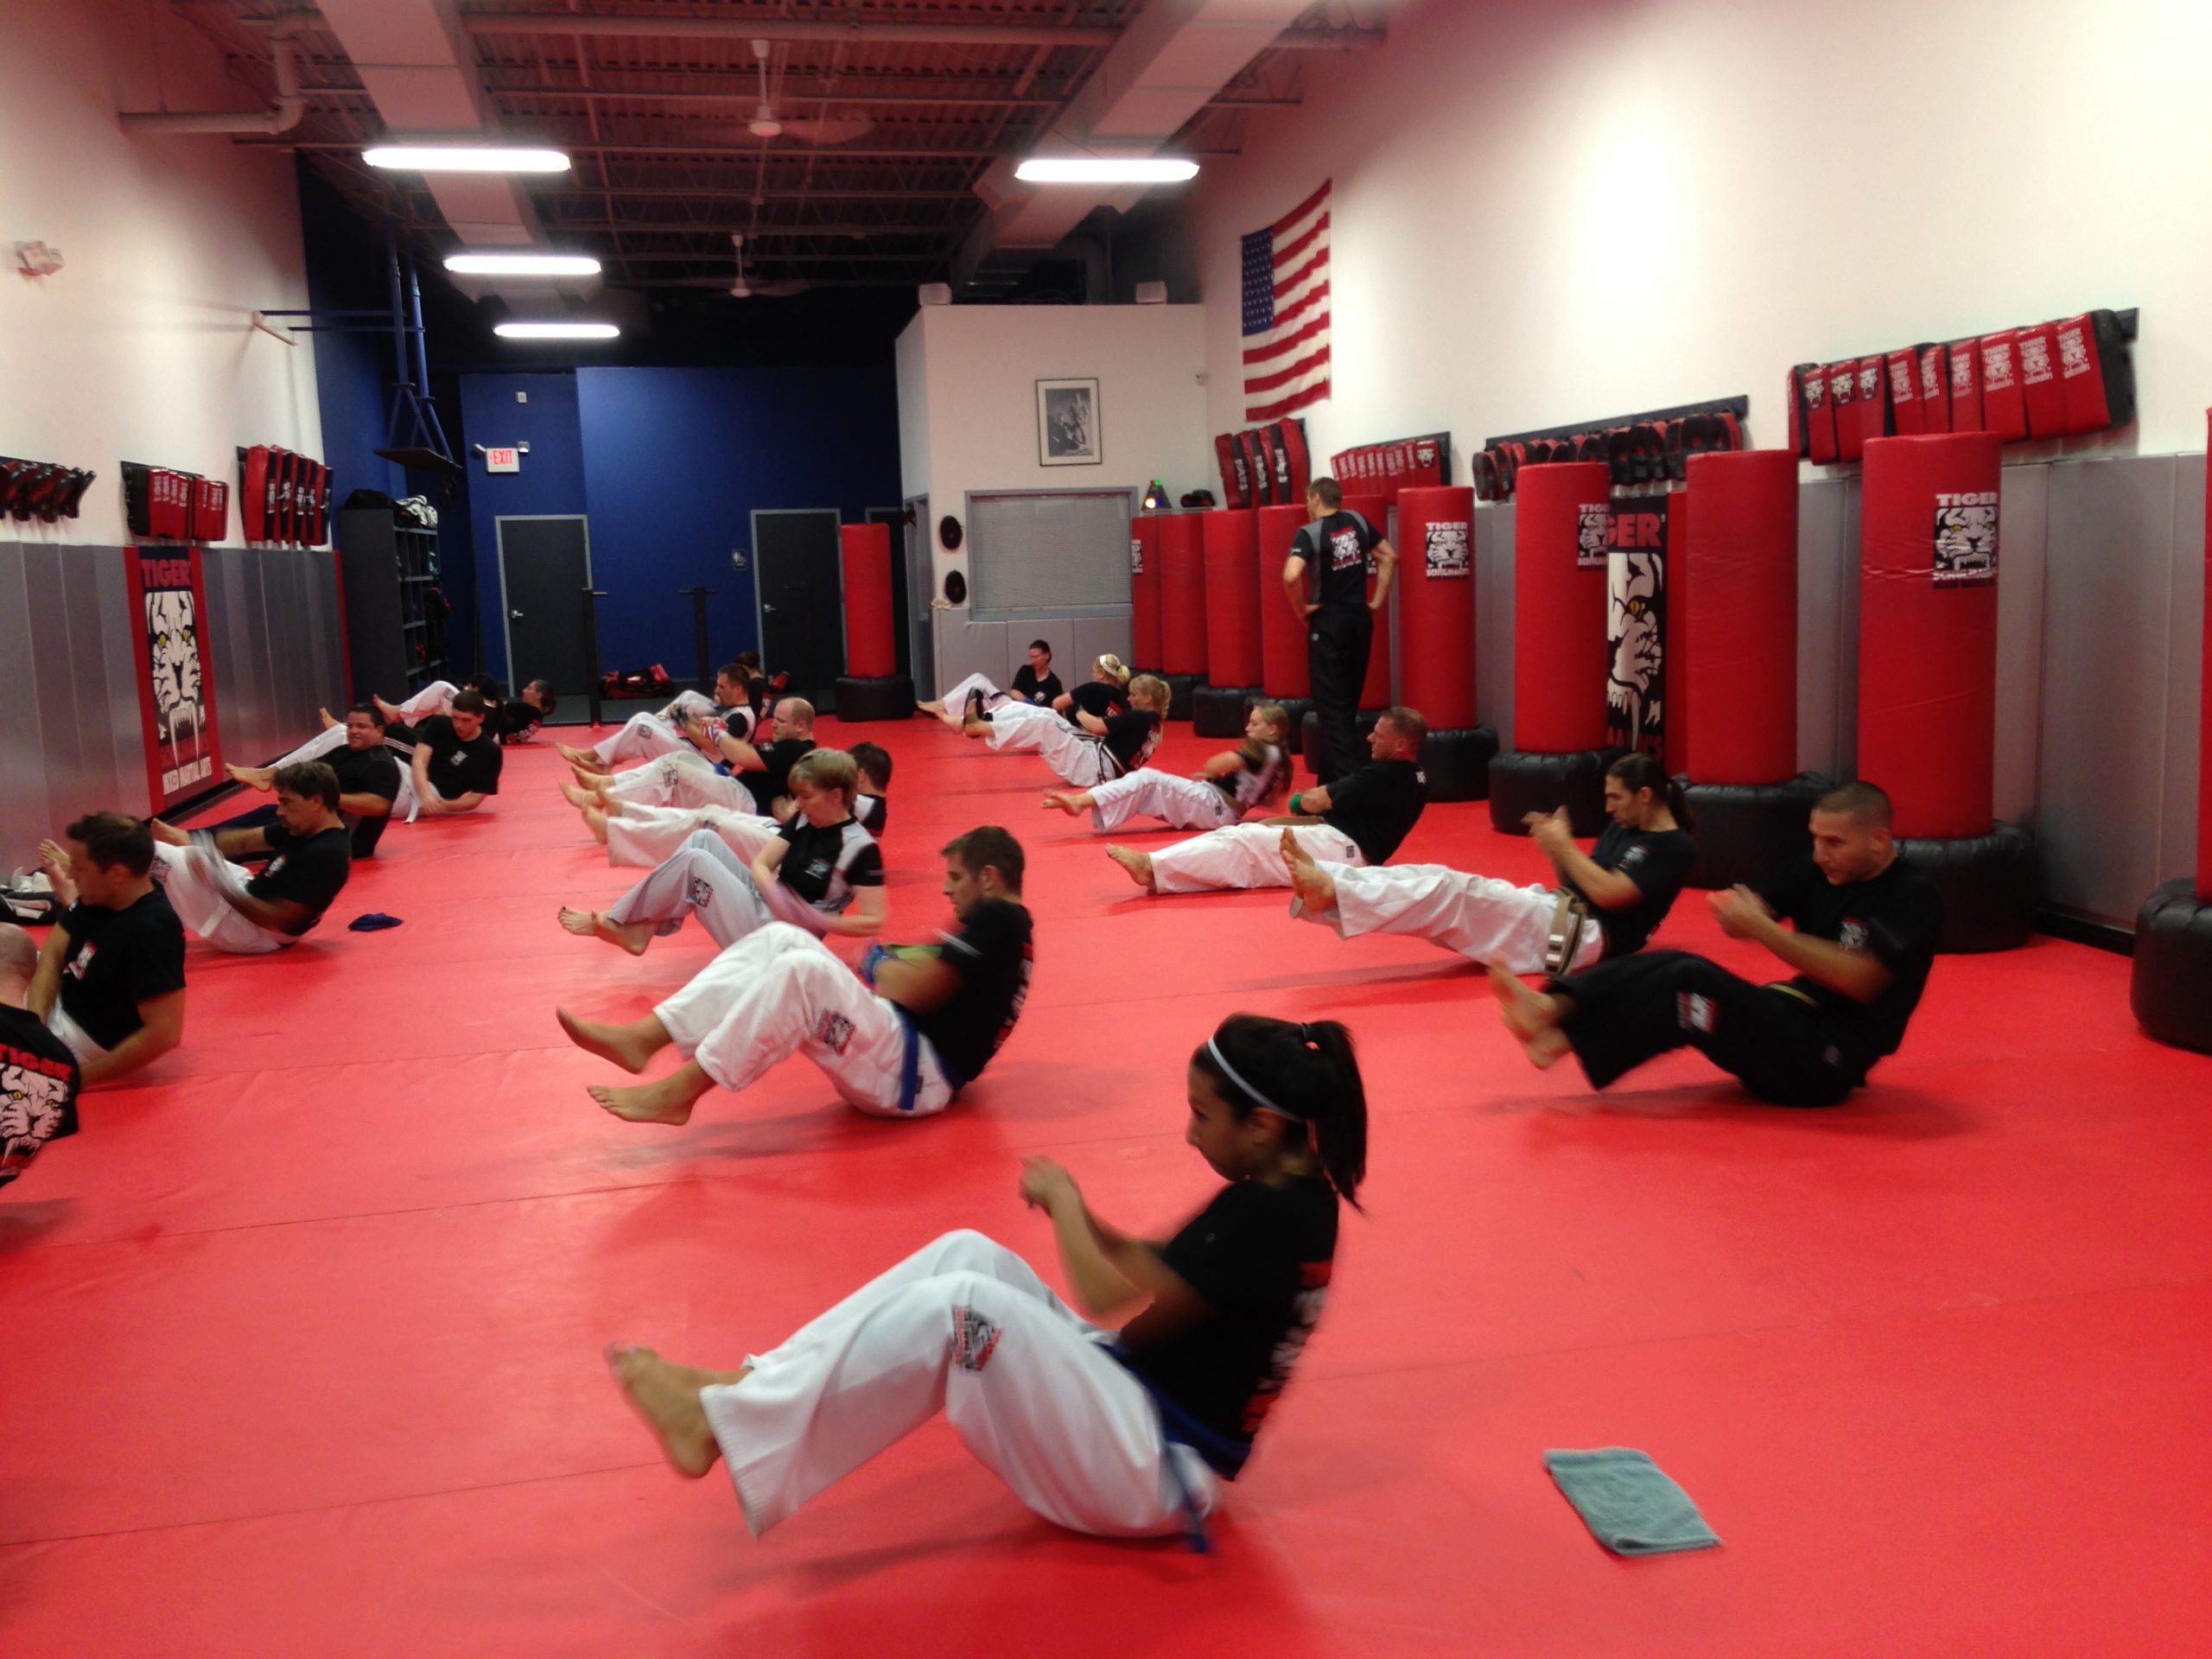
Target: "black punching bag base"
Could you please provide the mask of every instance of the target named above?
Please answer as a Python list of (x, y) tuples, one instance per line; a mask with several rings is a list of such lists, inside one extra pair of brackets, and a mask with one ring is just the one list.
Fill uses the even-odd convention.
[(1167, 683), (1171, 694), (1167, 718), (1171, 720), (1190, 720), (1192, 715), (1194, 692), (1207, 683), (1203, 674), (1163, 674), (1159, 677)]
[(1931, 876), (1942, 894), (1945, 918), (1936, 948), (1943, 953), (1981, 953), (2017, 948), (2027, 943), (2031, 934), (2037, 890), (2036, 854), (2032, 838), (2020, 827), (1999, 821), (1986, 835), (1952, 838), (1898, 838), (1898, 855)]
[(1428, 731), (1418, 760), (1426, 779), (1427, 798), (1430, 802), (1458, 802), (1485, 799), (1489, 792), (1491, 764), (1498, 753), (1499, 738), (1493, 726), (1481, 724), (1472, 728)]
[(1526, 834), (1523, 817), (1530, 812), (1550, 813), (1563, 805), (1568, 810), (1573, 833), (1580, 839), (1597, 836), (1609, 820), (1604, 808), (1604, 777), (1606, 768), (1626, 750), (1606, 748), (1553, 753), (1507, 751), (1498, 753), (1489, 764), (1489, 808), (1492, 827), (1503, 833)]
[(1194, 734), (1211, 738), (1242, 738), (1249, 705), (1261, 696), (1258, 686), (1214, 686), (1210, 684), (1193, 689), (1191, 700), (1191, 715)]
[(2194, 897), (2194, 882), (2185, 878), (2162, 885), (2145, 902), (2138, 914), (2131, 977), (2131, 1007), (2145, 1033), (2163, 1043), (2212, 1054), (2212, 903)]
[(916, 713), (914, 685), (910, 676), (840, 677), (836, 681), (833, 714), (841, 723), (867, 722), (910, 719)]
[(1739, 884), (1756, 886), (1782, 868), (1811, 855), (1808, 818), (1814, 804), (1829, 785), (1826, 777), (1807, 772), (1787, 781), (1770, 784), (1699, 784), (1680, 776), (1688, 804), (1696, 817), (1695, 855), (1686, 885), (1697, 888), (1724, 889)]

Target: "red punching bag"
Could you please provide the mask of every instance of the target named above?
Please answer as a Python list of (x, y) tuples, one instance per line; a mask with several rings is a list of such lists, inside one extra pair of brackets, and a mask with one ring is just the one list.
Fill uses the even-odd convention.
[(1516, 483), (1514, 586), (1514, 749), (1527, 753), (1555, 753), (1600, 747), (1606, 743), (1608, 557), (1604, 538), (1610, 503), (1609, 468), (1602, 461), (1532, 464), (1520, 468)]
[(1433, 731), (1468, 729), (1475, 725), (1473, 550), (1473, 491), (1468, 486), (1407, 486), (1398, 498), (1399, 628), (1405, 655), (1401, 689), (1404, 703), (1420, 711)]
[(1281, 572), (1296, 532), (1309, 520), (1302, 505), (1275, 505), (1257, 509), (1257, 525), (1262, 663), (1261, 683), (1266, 694), (1274, 698), (1307, 698), (1311, 694), (1306, 627), (1287, 601), (1281, 588)]
[(858, 678), (888, 677), (896, 672), (891, 585), (892, 569), (888, 527), (881, 523), (848, 524), (841, 526), (841, 558), (843, 589), (846, 675)]
[(1256, 686), (1261, 683), (1260, 619), (1255, 512), (1250, 509), (1221, 509), (1200, 513), (1205, 561), (1207, 673), (1211, 684), (1227, 687)]
[(1207, 628), (1203, 532), (1198, 513), (1177, 513), (1159, 519), (1162, 591), (1160, 594), (1161, 667), (1167, 674), (1206, 674)]
[(1161, 571), (1159, 518), (1145, 514), (1131, 520), (1131, 574), (1132, 648), (1134, 665), (1141, 670), (1155, 670), (1162, 664), (1161, 609)]
[[(2198, 899), (2212, 903), (2212, 495), (2208, 495), (2203, 641), (2200, 671), (2202, 709), (2200, 728), (2198, 832), (2196, 890)], [(2208, 467), (2212, 468), (2212, 457), (2208, 457)]]
[(1977, 433), (1873, 440), (1866, 445), (1862, 484), (1858, 773), (1891, 796), (1896, 835), (1952, 838), (1985, 835), (1992, 830), (2000, 437)]
[[(1392, 704), (1392, 651), (1388, 606), (1373, 613), (1374, 627), (1367, 673), (1357, 707), (1363, 710), (1385, 709)], [(1340, 504), (1342, 509), (1357, 512), (1372, 524), (1378, 536), (1388, 537), (1389, 499), (1385, 494), (1345, 495)]]
[(1784, 449), (1693, 454), (1686, 467), (1691, 510), (1679, 569), (1670, 575), (1670, 607), (1680, 623), (1669, 667), (1679, 662), (1681, 697), (1673, 709), (1669, 731), (1681, 737), (1681, 763), (1700, 784), (1769, 784), (1789, 779), (1796, 772), (1797, 593), (1796, 585), (1797, 457)]

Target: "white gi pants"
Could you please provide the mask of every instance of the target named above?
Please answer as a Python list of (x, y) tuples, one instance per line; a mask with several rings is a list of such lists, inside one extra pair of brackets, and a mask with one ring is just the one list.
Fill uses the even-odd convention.
[(1153, 1397), (1105, 1347), (1109, 1336), (1068, 1308), (1020, 1257), (978, 1232), (947, 1233), (858, 1290), (768, 1352), (748, 1359), (752, 1372), (740, 1383), (702, 1388), (699, 1400), (722, 1452), (748, 1529), (757, 1536), (786, 1518), (805, 1502), (943, 1410), (966, 1447), (1034, 1512), (1070, 1530), (1105, 1536), (1149, 1536), (1177, 1531), (1189, 1506), (1203, 1516), (1218, 1503), (1217, 1478), (1194, 1451), (1165, 1441)]
[[(1281, 850), (1281, 827), (1253, 823), (1221, 828), (1150, 854), (1154, 890), (1163, 893), (1290, 886), (1289, 874)], [(1316, 860), (1363, 867), (1363, 856), (1351, 838), (1322, 823), (1292, 827), (1298, 843)]]
[[(1294, 907), (1294, 913), (1334, 929), (1343, 938), (1374, 931), (1425, 938), (1479, 963), (1497, 965), (1517, 976), (1543, 973), (1558, 890), (1540, 885), (1520, 886), (1436, 865), (1355, 868), (1327, 865), (1337, 887), (1335, 914), (1323, 917)], [(1573, 964), (1577, 969), (1597, 963), (1603, 952), (1603, 929), (1594, 917), (1585, 919)]]
[(593, 746), (594, 752), (603, 763), (639, 762), (691, 747), (679, 728), (654, 713), (641, 713), (630, 716), (616, 732)]
[(938, 699), (948, 713), (957, 717), (960, 715), (970, 693), (978, 690), (982, 694), (985, 709), (991, 709), (1015, 700), (996, 685), (986, 676), (979, 672), (969, 675), (947, 690)]
[(1233, 824), (1242, 815), (1235, 802), (1213, 785), (1142, 766), (1120, 778), (1090, 787), (1094, 825), (1101, 830), (1113, 830), (1135, 815), (1160, 817), (1171, 828), (1205, 830)]
[(449, 681), (437, 680), (429, 683), (404, 701), (394, 705), (411, 725), (428, 716), (450, 714), (453, 699), (460, 689)]
[(181, 921), (219, 950), (238, 954), (266, 953), (296, 944), (294, 937), (262, 927), (231, 906), (221, 895), (225, 893), (244, 894), (250, 879), (245, 870), (202, 846), (180, 848), (157, 841), (153, 850), (166, 871), (164, 891)]
[(649, 763), (614, 775), (607, 791), (614, 798), (633, 804), (692, 809), (717, 805), (748, 813), (756, 810), (753, 794), (737, 778), (715, 772), (713, 764), (688, 746)]
[[(343, 723), (323, 730), (313, 739), (271, 763), (273, 768), (300, 762), (321, 760), (346, 746), (346, 733)], [(414, 822), (419, 811), (419, 800), (414, 790), (410, 754), (395, 752), (401, 780), (391, 816), (406, 822)], [(355, 820), (348, 814), (346, 820), (349, 830)]]
[(758, 887), (745, 861), (714, 832), (699, 830), (605, 912), (619, 925), (648, 920), (658, 924), (657, 933), (664, 937), (679, 931), (686, 918), (695, 913), (718, 947), (726, 948), (772, 921), (782, 919), (822, 932), (809, 923), (816, 914), (786, 888), (769, 895)]
[(781, 826), (772, 817), (720, 806), (686, 808), (626, 804), (620, 816), (610, 813), (606, 822), (609, 864), (652, 868), (672, 855), (697, 830), (711, 830), (747, 865), (766, 842), (776, 837)]
[(50, 1033), (66, 1045), (82, 1067), (109, 1052), (93, 1040), (77, 1022), (67, 1014), (58, 995), (46, 1015), (45, 1023)]
[(1072, 727), (1062, 715), (1048, 709), (1012, 701), (994, 712), (986, 743), (992, 750), (1010, 753), (1037, 753), (1065, 782), (1087, 789), (1115, 774), (1115, 765), (1102, 740)]
[(941, 1111), (950, 1103), (952, 1090), (927, 1040), (918, 1042), (918, 1088), (910, 1108), (900, 1109), (906, 1040), (905, 1024), (889, 1002), (877, 996), (815, 936), (789, 923), (771, 922), (737, 941), (653, 1011), (677, 1048), (724, 1089), (741, 1091), (791, 1054), (802, 1053), (822, 1070), (847, 1102), (872, 1115), (917, 1117)]

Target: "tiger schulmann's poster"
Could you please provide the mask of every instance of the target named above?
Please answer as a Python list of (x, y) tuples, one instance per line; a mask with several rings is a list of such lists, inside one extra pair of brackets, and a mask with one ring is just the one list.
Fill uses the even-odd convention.
[(138, 661), (143, 726), (153, 810), (157, 815), (211, 786), (220, 777), (212, 677), (204, 646), (206, 609), (199, 549), (194, 548), (124, 549)]

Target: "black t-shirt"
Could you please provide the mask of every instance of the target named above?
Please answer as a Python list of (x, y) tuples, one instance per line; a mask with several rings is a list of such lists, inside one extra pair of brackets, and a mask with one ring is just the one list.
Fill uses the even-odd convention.
[[(1127, 1355), (1132, 1369), (1205, 1433), (1192, 1441), (1211, 1465), (1226, 1478), (1236, 1478), (1319, 1319), (1331, 1277), (1338, 1220), (1338, 1196), (1325, 1178), (1298, 1178), (1280, 1187), (1245, 1179), (1228, 1185), (1161, 1249), (1161, 1259), (1205, 1304), (1210, 1316), (1151, 1348)], [(1179, 1425), (1169, 1417), (1170, 1438)]]
[(1073, 711), (1080, 710), (1103, 720), (1117, 712), (1126, 711), (1129, 706), (1126, 688), (1102, 681), (1090, 681), (1077, 685), (1071, 694), (1070, 721), (1074, 724)]
[[(1655, 832), (1626, 828), (1616, 823), (1607, 824), (1589, 856), (1602, 870), (1618, 870), (1633, 881), (1642, 896), (1633, 904), (1611, 910), (1592, 905), (1592, 911), (1604, 931), (1607, 957), (1626, 955), (1642, 948), (1677, 898), (1694, 859), (1694, 842), (1687, 832), (1678, 830)], [(1563, 885), (1586, 899), (1571, 880)]]
[(350, 874), (351, 851), (349, 834), (343, 827), (325, 830), (304, 839), (295, 838), (280, 821), (267, 825), (264, 831), (271, 854), (260, 873), (247, 881), (248, 895), (268, 901), (296, 903), (306, 906), (310, 914), (292, 933), (296, 938), (311, 930), (345, 885)]
[(1356, 842), (1369, 866), (1382, 864), (1396, 850), (1419, 819), (1426, 802), (1426, 776), (1413, 760), (1374, 761), (1327, 786), (1331, 804), (1323, 821)]
[(773, 801), (789, 794), (788, 776), (791, 766), (817, 746), (810, 739), (783, 739), (755, 748), (764, 764), (764, 770), (738, 772), (734, 774), (754, 798), (757, 811), (763, 816), (772, 816)]
[(978, 1075), (1013, 1028), (1026, 999), (1033, 963), (1033, 925), (1029, 912), (1018, 902), (988, 899), (964, 919), (958, 934), (942, 934), (941, 960), (961, 975), (962, 986), (938, 1009), (908, 1015), (918, 1033), (929, 1042), (957, 1089)]
[(428, 770), (429, 781), (441, 797), (450, 799), (469, 793), (497, 794), (504, 759), (496, 740), (482, 728), (475, 739), (462, 741), (448, 715), (429, 716), (414, 728), (410, 737), (416, 746), (428, 745), (431, 754)]
[(1144, 763), (1159, 746), (1161, 725), (1160, 715), (1150, 712), (1133, 710), (1105, 716), (1103, 741), (1123, 773)]
[(1340, 509), (1300, 528), (1294, 536), (1290, 556), (1305, 560), (1309, 572), (1308, 590), (1315, 602), (1325, 608), (1367, 608), (1366, 581), (1372, 567), (1371, 552), (1383, 538), (1372, 524), (1357, 512)]
[(1240, 744), (1237, 752), (1242, 764), (1236, 771), (1214, 777), (1211, 781), (1235, 804), (1241, 814), (1274, 793), (1284, 779), (1287, 762), (1281, 747), (1272, 744), (1255, 745), (1249, 740)]
[[(367, 794), (381, 797), (388, 804), (396, 799), (401, 783), (401, 770), (393, 752), (380, 745), (364, 751), (344, 747), (325, 758), (337, 774), (340, 794)], [(344, 814), (349, 830), (352, 856), (360, 859), (372, 856), (391, 820), (388, 810), (381, 814)]]
[(1032, 703), (1047, 706), (1063, 694), (1064, 687), (1057, 674), (1049, 671), (1040, 681), (1027, 661), (1014, 671), (1011, 688), (1012, 695)]
[(125, 909), (113, 910), (78, 903), (63, 914), (60, 924), (69, 940), (68, 955), (63, 959), (59, 1001), (64, 1012), (100, 1048), (111, 1051), (143, 1026), (137, 1005), (185, 988), (185, 938), (182, 927), (162, 890), (157, 886)]
[(856, 794), (853, 810), (855, 820), (874, 837), (880, 841), (887, 822), (887, 800), (884, 798), (864, 794)]
[(1891, 982), (1872, 1002), (1863, 1004), (1801, 976), (1787, 982), (1868, 1050), (1869, 1059), (1895, 1052), (1925, 986), (1942, 923), (1942, 895), (1930, 877), (1897, 857), (1881, 874), (1865, 881), (1832, 885), (1808, 858), (1770, 878), (1758, 891), (1778, 919), (1789, 920), (1801, 934), (1841, 944), (1847, 951), (1869, 951), (1891, 972)]
[(79, 1067), (67, 1046), (26, 1009), (0, 1003), (0, 1186), (16, 1179), (46, 1142), (77, 1132), (76, 1101), (80, 1080)]
[(881, 887), (884, 878), (880, 853), (870, 834), (851, 817), (829, 827), (816, 827), (798, 813), (778, 832), (787, 849), (777, 868), (777, 880), (813, 909), (835, 915), (849, 907), (856, 887)]
[(502, 743), (524, 740), (536, 732), (543, 722), (543, 715), (540, 710), (518, 696), (494, 706), (486, 716), (484, 731)]

